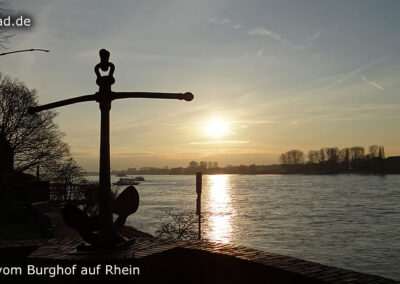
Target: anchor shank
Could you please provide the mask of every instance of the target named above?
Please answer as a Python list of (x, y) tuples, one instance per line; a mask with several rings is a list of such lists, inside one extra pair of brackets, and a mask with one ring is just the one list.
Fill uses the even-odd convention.
[(107, 94), (103, 94), (99, 95), (105, 99), (100, 100), (101, 120), (100, 147), (100, 165), (99, 169), (100, 173), (99, 178), (99, 219), (101, 226), (102, 230), (106, 235), (110, 235), (113, 229), (112, 210), (111, 186), (110, 175), (110, 118), (111, 100), (109, 100)]
[(145, 98), (166, 99), (174, 99), (190, 101), (193, 100), (193, 94), (189, 92), (185, 93), (170, 93), (148, 92), (112, 92), (112, 95), (113, 99), (134, 98)]
[(95, 94), (91, 94), (93, 95), (86, 95), (69, 99), (63, 100), (56, 102), (43, 105), (29, 108), (28, 111), (29, 114), (33, 114), (41, 111), (51, 109), (81, 102), (90, 101), (96, 101), (98, 96)]

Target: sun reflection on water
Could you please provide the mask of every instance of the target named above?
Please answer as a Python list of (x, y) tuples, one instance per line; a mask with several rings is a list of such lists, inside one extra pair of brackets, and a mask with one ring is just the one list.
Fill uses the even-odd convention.
[(208, 222), (207, 238), (211, 241), (226, 243), (230, 242), (232, 238), (232, 217), (235, 209), (232, 207), (231, 194), (231, 187), (229, 177), (229, 175), (208, 175), (208, 199), (207, 203), (208, 213)]

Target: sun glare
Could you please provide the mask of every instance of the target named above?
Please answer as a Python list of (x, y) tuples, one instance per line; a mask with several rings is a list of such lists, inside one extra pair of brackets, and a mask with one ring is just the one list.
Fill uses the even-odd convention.
[(206, 129), (207, 134), (213, 137), (217, 138), (221, 137), (225, 134), (227, 133), (227, 128), (225, 123), (221, 121), (211, 121), (207, 127), (207, 131)]

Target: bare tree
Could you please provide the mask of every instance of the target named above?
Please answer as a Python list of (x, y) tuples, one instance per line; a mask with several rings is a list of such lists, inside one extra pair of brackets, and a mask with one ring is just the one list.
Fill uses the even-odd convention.
[(7, 76), (3, 76), (0, 72), (0, 140), (4, 142), (7, 146), (8, 155), (12, 157), (12, 167), (14, 171), (21, 172), (35, 167), (39, 165), (46, 170), (48, 167), (67, 155), (69, 151), (67, 144), (61, 141), (63, 135), (53, 121), (56, 113), (52, 111), (46, 111), (31, 115), (27, 113), (27, 109), (38, 104), (37, 94), (35, 90), (30, 90), (21, 82), (15, 79), (14, 80)]
[(205, 171), (207, 168), (207, 162), (205, 161), (200, 161), (199, 166), (200, 170), (201, 170)]
[(315, 164), (313, 163), (318, 163), (319, 161), (319, 151), (315, 150), (310, 150), (307, 155), (308, 159), (309, 162)]
[(281, 164), (286, 165), (288, 164), (288, 161), (286, 153), (282, 153), (281, 155), (280, 153), (279, 159)]
[(384, 146), (379, 146), (378, 153), (378, 157), (379, 157), (383, 159), (385, 158), (385, 153)]
[(319, 163), (323, 164), (324, 163), (326, 162), (326, 153), (324, 148), (321, 148), (319, 151)]
[(351, 161), (358, 161), (364, 159), (365, 155), (365, 151), (364, 147), (360, 146), (350, 147), (350, 153)]
[(341, 162), (348, 163), (350, 160), (350, 149), (348, 147), (340, 149), (339, 154), (339, 161)]
[(337, 147), (327, 147), (329, 148), (325, 148), (325, 150), (327, 157), (327, 161), (330, 167), (332, 168), (336, 168), (338, 164), (339, 160), (339, 148)]
[[(4, 49), (6, 48), (6, 44), (8, 44), (9, 40), (9, 39), (14, 35), (5, 30), (0, 27), (0, 48)], [(0, 0), (0, 18), (3, 18), (8, 15), (12, 12), (10, 8), (9, 2), (6, 0)]]
[(342, 148), (339, 152), (339, 160), (344, 166), (346, 170), (348, 170), (350, 165), (350, 150), (347, 146), (346, 148)]
[(372, 145), (370, 146), (369, 147), (369, 157), (372, 158), (376, 158), (378, 157), (384, 159), (385, 157), (385, 153), (384, 146), (380, 145)]
[(64, 191), (68, 193), (66, 197), (67, 200), (71, 200), (75, 191), (80, 189), (79, 183), (83, 183), (85, 181), (84, 176), (85, 173), (82, 167), (79, 166), (75, 160), (71, 157), (66, 158), (59, 161), (53, 165), (50, 171), (54, 176), (53, 180), (57, 182), (61, 183), (64, 188)]
[(339, 159), (339, 151), (338, 147), (329, 147), (324, 149), (327, 155), (327, 159), (328, 161), (332, 161), (337, 162)]
[(189, 168), (196, 168), (200, 165), (197, 164), (199, 163), (195, 161), (191, 161), (189, 164)]
[(305, 157), (304, 152), (303, 152), (300, 150), (294, 149), (280, 155), (280, 160), (282, 164), (287, 165), (294, 165), (303, 164), (305, 160)]
[(161, 238), (172, 239), (180, 239), (178, 240), (187, 239), (197, 239), (198, 233), (196, 229), (197, 219), (196, 215), (190, 212), (178, 213), (173, 213), (170, 211), (166, 211), (167, 214), (172, 220), (162, 222), (160, 229), (156, 231), (157, 236)]
[(373, 158), (378, 157), (379, 150), (379, 146), (377, 145), (372, 145), (370, 146), (369, 147), (369, 152), (370, 158)]

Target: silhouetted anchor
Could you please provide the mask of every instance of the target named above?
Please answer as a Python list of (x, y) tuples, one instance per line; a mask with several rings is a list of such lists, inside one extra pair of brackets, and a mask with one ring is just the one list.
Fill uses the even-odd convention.
[[(77, 97), (56, 102), (40, 106), (28, 108), (28, 112), (31, 114), (41, 111), (81, 102), (90, 101), (95, 101), (99, 103), (101, 114), (100, 157), (99, 200), (99, 215), (91, 217), (86, 213), (78, 208), (70, 204), (63, 207), (63, 216), (66, 223), (79, 232), (84, 241), (92, 245), (93, 249), (115, 248), (123, 244), (127, 241), (123, 236), (119, 234), (128, 216), (136, 212), (139, 204), (139, 196), (135, 187), (130, 186), (124, 190), (112, 204), (110, 174), (110, 125), (109, 114), (111, 107), (111, 102), (116, 99), (131, 98), (145, 98), (176, 99), (190, 101), (194, 98), (193, 94), (189, 92), (185, 93), (165, 93), (143, 92), (113, 92), (110, 87), (115, 81), (113, 75), (115, 68), (114, 64), (109, 62), (110, 52), (104, 49), (99, 50), (100, 59), (100, 63), (95, 66), (94, 70), (97, 77), (96, 83), (99, 87), (99, 91), (94, 94)], [(113, 224), (112, 212), (120, 215)], [(108, 75), (101, 76), (100, 69), (104, 72), (109, 71)]]

